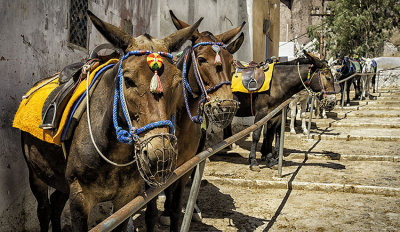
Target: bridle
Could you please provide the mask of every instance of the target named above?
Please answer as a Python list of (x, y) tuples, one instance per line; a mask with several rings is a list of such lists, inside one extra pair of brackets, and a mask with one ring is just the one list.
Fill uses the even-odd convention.
[[(203, 46), (207, 46), (211, 45), (214, 52), (216, 52), (215, 64), (218, 66), (222, 65), (219, 53), (221, 48), (226, 50), (226, 46), (221, 42), (200, 42), (185, 51), (184, 58), (182, 74), (183, 91), (185, 102), (186, 109), (189, 116), (192, 121), (199, 124), (203, 123), (203, 119), (204, 107), (210, 99), (208, 93), (215, 91), (224, 85), (231, 85), (231, 81), (223, 81), (207, 89), (205, 86), (199, 70), (195, 52), (194, 52), (197, 47)], [(192, 64), (195, 77), (197, 83), (201, 92), (200, 99), (198, 105), (198, 110), (197, 115), (192, 116), (190, 110), (187, 92), (194, 96), (194, 94), (188, 80), (188, 60), (190, 54), (192, 60)]]
[[(336, 94), (336, 92), (334, 91), (327, 91), (326, 92), (325, 87), (322, 81), (321, 72), (324, 72), (329, 71), (329, 68), (317, 68), (317, 70), (313, 72), (312, 76), (311, 74), (311, 70), (314, 66), (313, 64), (308, 68), (308, 72), (306, 81), (304, 82), (300, 72), (299, 63), (297, 63), (299, 77), (304, 87), (309, 94), (309, 95), (318, 97), (322, 95), (324, 96), (324, 99), (326, 99), (328, 94)], [(311, 89), (310, 85), (312, 80), (316, 73), (318, 74), (318, 81), (321, 88), (321, 91), (319, 92), (315, 92)]]
[[(156, 53), (162, 56), (173, 60), (173, 55), (165, 52), (155, 52), (144, 50), (135, 50), (129, 52), (120, 59), (118, 68), (114, 94), (112, 118), (118, 141), (127, 144), (135, 144), (134, 160), (122, 164), (112, 161), (102, 153), (95, 142), (91, 127), (89, 105), (89, 94), (86, 94), (87, 106), (87, 116), (89, 131), (93, 145), (99, 154), (106, 162), (115, 166), (122, 167), (130, 165), (136, 162), (140, 174), (145, 181), (151, 186), (159, 186), (165, 183), (167, 179), (171, 176), (176, 165), (177, 155), (177, 151), (175, 148), (177, 143), (177, 139), (175, 135), (174, 116), (171, 117), (171, 120), (164, 120), (153, 122), (139, 128), (134, 127), (130, 118), (124, 95), (124, 90), (123, 71), (122, 64), (124, 60), (131, 56), (137, 56), (148, 55)], [(153, 139), (161, 136), (162, 140), (162, 148), (155, 151), (157, 154), (157, 158), (159, 158), (158, 153), (164, 160), (157, 160), (157, 164), (162, 162), (162, 168), (160, 171), (157, 166), (157, 171), (153, 173), (147, 157), (147, 152), (143, 152), (144, 150), (153, 145), (151, 143)], [(153, 129), (168, 126), (170, 129), (168, 134), (164, 133), (154, 135), (144, 139), (143, 141), (140, 141), (139, 136), (140, 134)], [(128, 126), (128, 130), (123, 129), (122, 127), (118, 125), (118, 107), (119, 103), (122, 110), (126, 123)], [(84, 65), (83, 72), (88, 78), (90, 74), (90, 67)], [(114, 63), (101, 69), (96, 75), (96, 76), (115, 65)], [(169, 143), (165, 146), (164, 139), (168, 139)], [(87, 93), (89, 89), (89, 84), (87, 80)]]
[[(130, 118), (124, 95), (123, 86), (123, 73), (122, 62), (130, 56), (134, 55), (137, 56), (148, 55), (153, 53), (157, 53), (162, 56), (167, 57), (173, 60), (173, 55), (169, 53), (163, 52), (154, 52), (146, 50), (137, 50), (129, 52), (120, 59), (115, 90), (113, 106), (113, 121), (114, 127), (116, 131), (118, 141), (124, 143), (130, 144), (134, 141), (138, 141), (140, 134), (155, 128), (168, 126), (170, 129), (170, 133), (173, 134), (174, 130), (173, 115), (171, 120), (163, 120), (155, 122), (150, 123), (140, 128), (133, 127), (132, 122)], [(125, 120), (128, 125), (129, 130), (125, 130), (118, 125), (117, 115), (118, 103), (118, 99), (120, 103), (123, 113)]]

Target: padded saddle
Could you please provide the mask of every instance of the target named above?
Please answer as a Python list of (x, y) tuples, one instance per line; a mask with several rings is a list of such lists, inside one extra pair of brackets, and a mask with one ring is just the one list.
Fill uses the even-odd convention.
[(245, 88), (249, 91), (256, 91), (260, 89), (263, 85), (265, 80), (265, 74), (264, 72), (268, 70), (269, 66), (262, 62), (263, 63), (257, 63), (253, 61), (251, 61), (248, 65), (244, 65), (239, 61), (235, 61), (235, 64), (236, 68), (241, 70), (242, 76), (242, 83)]
[[(58, 124), (60, 120), (65, 107), (70, 99), (76, 88), (80, 82), (80, 77), (82, 72), (82, 68), (85, 63), (79, 62), (68, 65), (62, 69), (59, 75), (58, 86), (52, 91), (46, 99), (42, 109), (42, 123), (38, 128), (54, 130), (58, 128)], [(103, 44), (96, 47), (90, 54), (88, 60), (96, 59), (96, 61), (103, 61), (116, 56), (115, 54), (118, 54), (118, 56), (123, 55), (123, 51), (119, 49), (119, 51), (110, 44)], [(115, 51), (112, 54), (104, 56), (100, 56), (98, 52), (104, 49), (111, 49)]]

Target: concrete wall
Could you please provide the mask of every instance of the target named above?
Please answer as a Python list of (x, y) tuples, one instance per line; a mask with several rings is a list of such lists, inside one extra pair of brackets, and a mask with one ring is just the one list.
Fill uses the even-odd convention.
[[(19, 0), (2, 0), (0, 4), (0, 100), (0, 215), (0, 231), (35, 231), (38, 227), (36, 216), (36, 204), (28, 185), (28, 175), (26, 166), (21, 152), (19, 131), (11, 127), (13, 118), (23, 94), (39, 79), (53, 74), (69, 63), (76, 62), (86, 57), (88, 51), (69, 47), (67, 42), (68, 30), (68, 7), (69, 1), (61, 0), (37, 0), (33, 1)], [(106, 21), (122, 27), (123, 20), (130, 21), (132, 25), (131, 31), (137, 35), (150, 30), (150, 14), (152, 7), (157, 7), (159, 0), (153, 1), (94, 0), (89, 2), (89, 9)], [(91, 48), (105, 41), (93, 27), (89, 25), (89, 47)]]
[(246, 7), (246, 1), (240, 0), (165, 0), (160, 5), (160, 36), (163, 37), (176, 30), (172, 22), (169, 12), (171, 9), (178, 18), (190, 24), (192, 24), (197, 21), (200, 17), (204, 17), (199, 29), (200, 32), (205, 31), (209, 31), (215, 35), (217, 35), (226, 31), (232, 29), (241, 25), (243, 21), (247, 21), (243, 31), (245, 34), (245, 39), (243, 44), (239, 50), (234, 54), (235, 59), (248, 60), (252, 60), (252, 54), (250, 50), (249, 23)]

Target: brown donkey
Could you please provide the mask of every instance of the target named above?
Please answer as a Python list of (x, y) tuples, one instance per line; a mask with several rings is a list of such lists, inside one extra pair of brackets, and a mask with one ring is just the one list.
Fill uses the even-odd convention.
[[(232, 54), (238, 50), (243, 42), (244, 38), (243, 32), (238, 38), (231, 42), (234, 37), (241, 31), (243, 25), (216, 36), (207, 31), (201, 33), (197, 31), (192, 35), (191, 40), (193, 46), (186, 49), (183, 54), (182, 59), (178, 63), (178, 67), (183, 68), (183, 75), (188, 74), (183, 79), (184, 102), (182, 101), (182, 107), (178, 112), (177, 116), (176, 135), (178, 139), (178, 155), (177, 166), (179, 166), (194, 156), (197, 152), (202, 150), (206, 138), (204, 129), (201, 129), (200, 123), (204, 122), (203, 120), (221, 127), (228, 125), (232, 120), (237, 108), (237, 102), (233, 100), (230, 84), (231, 78), (231, 66), (233, 59)], [(165, 191), (166, 195), (165, 210), (163, 214), (163, 219), (170, 217), (170, 231), (178, 231), (181, 219), (182, 199), (184, 188), (190, 175), (189, 172)], [(175, 27), (179, 30), (190, 27), (190, 25), (180, 20), (170, 11), (171, 16)], [(202, 118), (204, 112), (206, 118)], [(155, 201), (149, 204), (155, 205)]]
[[(151, 79), (154, 74), (147, 64), (146, 57), (147, 53), (137, 50), (148, 50), (168, 56), (167, 52), (176, 51), (190, 37), (200, 24), (201, 19), (192, 26), (178, 31), (160, 40), (153, 38), (147, 34), (134, 38), (120, 29), (99, 19), (89, 11), (88, 14), (94, 25), (106, 39), (116, 47), (127, 53), (115, 66), (103, 72), (100, 81), (90, 98), (90, 114), (86, 111), (76, 128), (72, 139), (65, 142), (68, 156), (65, 161), (61, 147), (44, 142), (27, 133), (22, 132), (22, 142), (24, 154), (28, 165), (31, 189), (38, 202), (37, 212), (42, 231), (48, 231), (50, 220), (52, 224), (53, 231), (61, 231), (60, 216), (66, 202), (69, 198), (72, 220), (73, 231), (88, 231), (87, 219), (93, 206), (99, 202), (112, 201), (116, 211), (143, 191), (145, 185), (142, 176), (149, 184), (164, 178), (149, 175), (155, 169), (159, 170), (165, 166), (171, 167), (176, 161), (176, 138), (172, 131), (174, 125), (171, 119), (177, 112), (178, 100), (182, 99), (181, 80), (181, 73), (168, 57), (164, 58), (164, 62), (159, 74), (163, 92), (150, 92)], [(118, 103), (115, 107), (114, 94), (118, 85), (124, 94), (119, 97), (127, 103)], [(57, 190), (48, 199), (48, 194), (49, 185)], [(151, 214), (146, 214), (146, 222), (153, 221)], [(169, 157), (168, 160), (159, 159), (160, 156)], [(132, 165), (123, 166), (115, 163), (123, 164), (130, 163)], [(126, 222), (117, 229), (124, 229)], [(137, 165), (130, 161), (136, 158)], [(153, 229), (152, 225), (148, 225), (149, 230)], [(97, 153), (104, 153), (103, 158)], [(126, 115), (122, 110), (127, 108)], [(91, 122), (86, 118), (90, 115)]]

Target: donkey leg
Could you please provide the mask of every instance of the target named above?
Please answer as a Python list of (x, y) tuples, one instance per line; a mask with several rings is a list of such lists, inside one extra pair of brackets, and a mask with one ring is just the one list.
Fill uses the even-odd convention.
[(70, 186), (70, 202), (71, 218), (73, 231), (87, 231), (88, 229), (88, 217), (90, 210), (92, 207), (92, 205), (88, 198), (87, 194), (84, 193), (82, 188), (78, 181), (79, 180), (74, 180)]
[(68, 200), (69, 194), (64, 193), (60, 191), (56, 190), (55, 192), (51, 194), (50, 198), (51, 210), (51, 215), (52, 231), (54, 232), (61, 231), (61, 215), (65, 205), (66, 201)]
[[(223, 139), (225, 139), (232, 136), (233, 132), (232, 134), (232, 126), (230, 123), (228, 126), (223, 129)], [(233, 144), (227, 147), (227, 149), (233, 149), (237, 146), (236, 145), (234, 142)]]
[(48, 186), (35, 175), (31, 169), (29, 169), (29, 179), (30, 185), (32, 192), (36, 199), (38, 203), (37, 210), (37, 214), (40, 226), (40, 231), (43, 232), (47, 232), (49, 228), (50, 217), (51, 215), (51, 210), (50, 203), (48, 197)]
[(347, 98), (346, 103), (347, 106), (350, 106), (350, 89), (352, 82), (351, 80), (351, 82), (347, 84), (346, 93), (347, 97), (346, 95)]
[(262, 126), (261, 127), (254, 131), (252, 135), (252, 141), (251, 150), (249, 156), (249, 158), (250, 170), (255, 171), (260, 171), (259, 165), (256, 159), (256, 155), (257, 145), (261, 136)]
[(157, 197), (148, 202), (147, 204), (145, 214), (145, 218), (146, 228), (148, 232), (153, 232), (155, 229), (155, 227), (157, 220), (156, 220), (158, 215), (157, 204)]
[(306, 112), (307, 104), (307, 100), (301, 102), (301, 110), (300, 115), (302, 123), (301, 125), (303, 132), (303, 134), (307, 134), (308, 132), (306, 124)]
[[(290, 120), (291, 118), (290, 125), (290, 133), (292, 134), (296, 134), (295, 128), (296, 112), (297, 107), (295, 102), (293, 101), (289, 104), (290, 112)], [(264, 143), (263, 144), (264, 146)]]
[(177, 182), (177, 183), (174, 189), (172, 197), (172, 201), (170, 207), (171, 207), (170, 212), (171, 220), (170, 231), (176, 232), (179, 231), (181, 223), (182, 215), (182, 203), (185, 185), (190, 175), (190, 173), (185, 175)]

